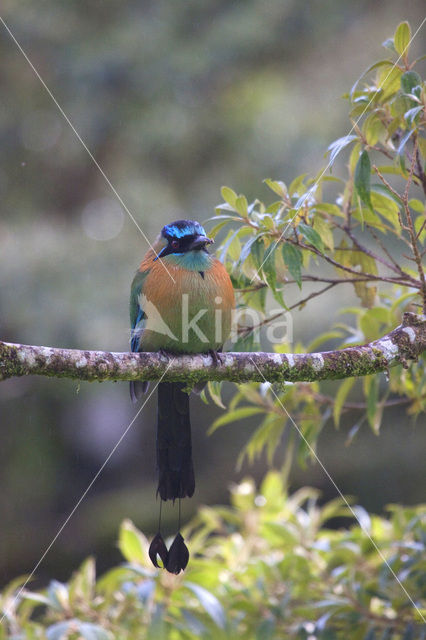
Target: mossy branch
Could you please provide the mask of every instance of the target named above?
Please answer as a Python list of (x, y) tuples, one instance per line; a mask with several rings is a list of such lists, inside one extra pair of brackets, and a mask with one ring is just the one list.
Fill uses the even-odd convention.
[(407, 360), (416, 360), (426, 348), (426, 317), (405, 312), (402, 325), (380, 339), (365, 345), (346, 348), (339, 350), (308, 354), (245, 353), (228, 352), (221, 355), (221, 362), (215, 364), (210, 355), (165, 356), (159, 353), (117, 353), (97, 351), (88, 351), (16, 344), (0, 342), (0, 381), (15, 376), (37, 375), (91, 381), (146, 380), (180, 381), (192, 383), (208, 380), (242, 382), (250, 381), (291, 382), (346, 378), (354, 376), (362, 376), (384, 371), (399, 364), (407, 365)]

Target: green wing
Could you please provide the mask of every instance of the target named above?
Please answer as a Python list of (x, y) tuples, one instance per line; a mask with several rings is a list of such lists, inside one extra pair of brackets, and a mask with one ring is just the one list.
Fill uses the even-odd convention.
[(139, 338), (145, 324), (145, 319), (146, 317), (144, 311), (139, 304), (139, 298), (145, 279), (148, 274), (148, 271), (143, 272), (137, 271), (131, 285), (130, 304), (131, 346), (131, 351), (136, 352), (139, 350)]

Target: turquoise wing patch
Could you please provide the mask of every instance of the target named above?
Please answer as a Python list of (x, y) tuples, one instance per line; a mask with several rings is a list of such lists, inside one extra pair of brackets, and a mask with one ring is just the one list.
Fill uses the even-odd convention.
[(144, 329), (146, 320), (146, 315), (139, 304), (139, 296), (140, 296), (144, 281), (147, 275), (147, 272), (137, 272), (132, 282), (130, 300), (130, 317), (131, 333), (130, 344), (132, 352), (137, 352), (139, 349), (139, 341)]

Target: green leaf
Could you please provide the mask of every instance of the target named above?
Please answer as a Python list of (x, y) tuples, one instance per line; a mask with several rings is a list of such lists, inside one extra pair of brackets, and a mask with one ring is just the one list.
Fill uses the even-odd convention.
[(355, 169), (355, 175), (354, 180), (355, 184), (355, 188), (362, 202), (372, 210), (372, 207), (370, 195), (371, 167), (371, 165), (368, 153), (364, 150), (361, 154)]
[(283, 207), (283, 202), (284, 201), (280, 200), (269, 204), (265, 210), (265, 213), (273, 214), (274, 217)]
[(27, 591), (29, 592), (24, 591), (22, 594), (22, 598), (29, 601), (37, 604), (41, 604), (46, 606), (50, 606), (51, 602), (47, 596), (38, 593), (32, 592)]
[(299, 223), (297, 230), (301, 233), (308, 243), (312, 245), (322, 253), (324, 252), (324, 245), (320, 235), (314, 228), (304, 223)]
[[(268, 289), (267, 286), (263, 286), (253, 292), (250, 292), (244, 295), (245, 300), (249, 301), (249, 306), (256, 310), (261, 311), (259, 312), (264, 313), (265, 311), (266, 298)], [(238, 351), (236, 348), (233, 350)], [(242, 350), (247, 350), (246, 348)]]
[(396, 53), (395, 45), (394, 42), (393, 38), (389, 38), (382, 42), (382, 46), (386, 48), (395, 53)]
[(236, 468), (240, 469), (246, 455), (251, 464), (257, 455), (258, 457), (265, 448), (268, 462), (272, 466), (274, 454), (280, 442), (286, 422), (286, 418), (280, 415), (272, 414), (268, 414), (250, 438), (246, 445), (239, 455)]
[(116, 590), (120, 589), (123, 582), (128, 579), (133, 572), (133, 568), (129, 568), (129, 566), (120, 566), (110, 570), (99, 578), (96, 585), (97, 592), (102, 593), (112, 594)]
[(67, 610), (69, 607), (69, 590), (68, 586), (56, 580), (52, 580), (49, 585), (47, 591), (50, 602), (52, 607), (60, 611), (63, 610)]
[(78, 571), (74, 574), (72, 579), (69, 584), (70, 602), (83, 598), (89, 602), (93, 596), (96, 580), (96, 575), (95, 562), (93, 558), (89, 557), (81, 566)]
[(340, 384), (338, 392), (337, 392), (333, 409), (333, 415), (335, 427), (339, 429), (340, 418), (341, 412), (346, 399), (356, 380), (356, 378), (352, 377), (346, 379)]
[[(247, 334), (243, 335), (239, 335), (236, 341), (233, 346), (233, 350), (237, 352), (245, 352), (260, 351), (260, 346), (255, 341), (255, 336), (254, 331), (251, 331)], [(266, 287), (258, 292), (262, 291), (266, 291)]]
[(265, 413), (265, 409), (260, 407), (250, 406), (243, 406), (245, 407), (240, 407), (232, 411), (229, 411), (215, 420), (210, 428), (208, 432), (209, 434), (213, 433), (220, 427), (225, 425), (251, 416), (257, 414), (261, 413)]
[(318, 211), (327, 213), (334, 216), (340, 217), (344, 217), (344, 216), (341, 210), (337, 205), (328, 203), (320, 202), (322, 203), (317, 203), (315, 206), (315, 211)]
[(96, 624), (84, 622), (80, 622), (79, 627), (79, 631), (81, 635), (84, 640), (111, 640), (111, 636), (105, 629), (100, 626)]
[(296, 192), (298, 193), (301, 186), (303, 186), (303, 191), (305, 191), (305, 189), (303, 185), (303, 182), (307, 174), (305, 173), (296, 177), (291, 183), (289, 187), (289, 194), (293, 196)]
[(408, 22), (404, 21), (399, 24), (395, 32), (394, 37), (394, 45), (396, 50), (398, 54), (405, 56), (407, 55), (410, 42), (411, 38), (411, 30)]
[(362, 425), (362, 423), (364, 416), (361, 420), (353, 425), (349, 431), (345, 442), (345, 446), (349, 446), (353, 442), (359, 431)]
[(219, 262), (225, 262), (226, 257), (230, 249), (232, 244), (237, 237), (239, 233), (243, 230), (243, 227), (240, 227), (233, 231), (230, 231), (225, 241), (221, 247), (219, 258)]
[[(54, 624), (47, 628), (46, 634), (47, 640), (61, 640), (67, 637), (74, 637), (76, 633), (85, 640), (111, 640), (112, 638), (109, 632), (99, 625), (81, 621), (77, 619), (72, 619)], [(70, 631), (75, 631), (72, 635), (68, 635)]]
[(142, 564), (145, 564), (147, 543), (145, 538), (141, 532), (137, 529), (129, 519), (125, 519), (120, 528), (118, 545), (121, 552), (125, 559), (131, 562)]
[(422, 104), (421, 106), (414, 107), (410, 109), (404, 114), (404, 118), (409, 125), (411, 126), (415, 120), (418, 115), (423, 112), (424, 108)]
[[(351, 89), (349, 93), (350, 100), (353, 100), (356, 89), (359, 83), (364, 76), (369, 73), (373, 70), (379, 67), (384, 66), (389, 67), (393, 67), (393, 62), (390, 60), (381, 60), (369, 66), (360, 76), (354, 84)], [(392, 49), (394, 52), (393, 44), (392, 40)], [(382, 46), (386, 46), (384, 42)]]
[(307, 352), (312, 352), (318, 349), (319, 346), (325, 342), (338, 338), (342, 338), (343, 334), (341, 330), (331, 330), (322, 334), (321, 334), (308, 344), (307, 348)]
[(302, 252), (296, 247), (288, 242), (284, 242), (282, 249), (282, 253), (284, 261), (290, 273), (298, 285), (300, 289), (302, 285), (301, 274), (301, 270), (303, 259)]
[(379, 432), (381, 413), (379, 410), (378, 401), (378, 381), (377, 376), (367, 376), (365, 380), (365, 387), (367, 399), (367, 415), (368, 421), (374, 433), (377, 435)]
[(76, 621), (72, 620), (68, 620), (53, 624), (47, 628), (46, 632), (46, 636), (47, 640), (61, 640), (66, 637), (66, 635), (69, 629), (74, 627)]
[(264, 213), (266, 214), (263, 214), (261, 219), (263, 226), (264, 226), (270, 231), (271, 231), (275, 229), (275, 224), (273, 219), (271, 215)]
[(151, 620), (146, 636), (146, 640), (168, 640), (169, 636), (168, 631), (168, 626), (166, 622), (166, 614), (167, 610), (165, 604), (161, 602), (162, 603), (155, 603), (153, 612), (151, 615)]
[(332, 167), (336, 158), (341, 151), (352, 142), (357, 139), (357, 135), (348, 135), (343, 137), (336, 140), (329, 145), (328, 150), (330, 153), (329, 163)]
[(238, 213), (243, 217), (247, 217), (248, 215), (248, 203), (246, 197), (243, 195), (239, 195), (241, 196), (238, 196), (235, 202), (235, 207)]
[(334, 249), (334, 241), (332, 228), (329, 222), (328, 222), (318, 215), (316, 215), (313, 222), (314, 229), (318, 232), (323, 242), (326, 247), (333, 251)]
[(209, 393), (214, 403), (219, 407), (226, 410), (226, 406), (223, 403), (221, 396), (221, 391), (222, 383), (217, 381), (208, 381), (208, 387)]
[(414, 226), (417, 237), (418, 235), (419, 242), (423, 244), (425, 240), (426, 236), (426, 231), (425, 218), (424, 214), (417, 216), (417, 217), (414, 223)]
[(365, 119), (364, 124), (362, 129), (367, 143), (369, 146), (373, 146), (380, 140), (384, 140), (388, 137), (386, 128), (378, 116), (374, 111)]
[(399, 235), (401, 231), (398, 215), (401, 203), (398, 203), (395, 196), (388, 191), (384, 185), (371, 185), (371, 200), (373, 208), (394, 226), (395, 232)]
[(224, 185), (221, 189), (221, 194), (225, 202), (226, 202), (234, 209), (236, 209), (237, 194), (230, 188), (225, 186)]
[(425, 213), (425, 207), (426, 209), (425, 203), (415, 198), (411, 198), (408, 203), (410, 208), (411, 208), (415, 211), (421, 213)]
[(312, 204), (314, 200), (313, 199), (318, 185), (315, 184), (302, 194), (295, 203), (294, 207), (297, 213), (302, 207), (308, 206)]
[(189, 631), (192, 633), (191, 638), (202, 638), (207, 636), (206, 626), (194, 615), (188, 610), (182, 607), (181, 612)]
[(383, 306), (381, 307), (375, 307), (369, 310), (366, 314), (369, 318), (373, 318), (386, 325), (391, 321), (389, 308)]
[(403, 160), (403, 154), (402, 156), (405, 147), (408, 141), (413, 134), (414, 133), (414, 129), (412, 129), (407, 131), (401, 139), (397, 151), (398, 157), (399, 155), (402, 163)]
[(264, 182), (269, 188), (282, 198), (286, 197), (288, 194), (286, 185), (281, 181), (276, 181), (269, 179), (265, 179)]
[(272, 290), (276, 288), (276, 273), (275, 262), (277, 243), (276, 241), (273, 241), (268, 247), (265, 252), (264, 257), (262, 269), (265, 275), (267, 281)]
[(402, 199), (390, 190), (387, 186), (380, 183), (373, 183), (370, 188), (371, 192), (375, 192), (376, 193), (381, 194), (394, 202), (399, 208), (403, 203)]
[(190, 582), (186, 582), (185, 586), (192, 591), (199, 601), (201, 605), (217, 626), (221, 629), (225, 629), (226, 623), (226, 618), (224, 609), (218, 598), (209, 591), (200, 585)]
[(414, 87), (422, 85), (422, 80), (420, 76), (417, 72), (410, 70), (402, 74), (401, 79), (401, 87), (404, 93), (409, 94), (411, 93)]
[[(360, 142), (356, 142), (358, 143), (355, 143), (350, 154), (349, 159), (348, 165), (351, 177), (352, 176), (354, 176), (355, 171), (357, 163), (358, 162), (361, 151), (361, 146)], [(343, 218), (343, 214), (341, 214), (342, 216)]]
[(380, 103), (384, 103), (392, 97), (400, 88), (400, 80), (402, 73), (401, 69), (396, 66), (389, 71), (385, 69), (380, 72), (377, 82), (377, 92), (374, 97), (377, 97)]
[(242, 265), (249, 255), (250, 255), (252, 246), (258, 239), (260, 237), (255, 235), (251, 237), (250, 237), (248, 241), (244, 244), (241, 250), (240, 256), (238, 261), (238, 265)]
[[(236, 219), (233, 217), (224, 216), (227, 218), (223, 220), (222, 220), (212, 227), (209, 231), (209, 236), (213, 239), (215, 239), (218, 234), (221, 230), (221, 229), (227, 225), (228, 225), (231, 220)], [(212, 219), (214, 220), (222, 216), (218, 216), (218, 217)]]
[(264, 251), (264, 238), (260, 235), (256, 237), (256, 240), (251, 246), (250, 256), (257, 271), (260, 267), (263, 261)]
[[(398, 156), (399, 165), (401, 170), (401, 174), (405, 177), (407, 175), (407, 171), (405, 163), (405, 156), (401, 153), (399, 153)], [(400, 150), (399, 148), (398, 151)]]

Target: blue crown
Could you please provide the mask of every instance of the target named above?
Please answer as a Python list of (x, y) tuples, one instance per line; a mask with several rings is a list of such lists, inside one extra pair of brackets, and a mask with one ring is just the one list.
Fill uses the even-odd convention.
[(164, 226), (161, 233), (164, 238), (169, 239), (174, 238), (179, 239), (188, 236), (207, 235), (204, 229), (198, 222), (190, 220), (179, 220)]

